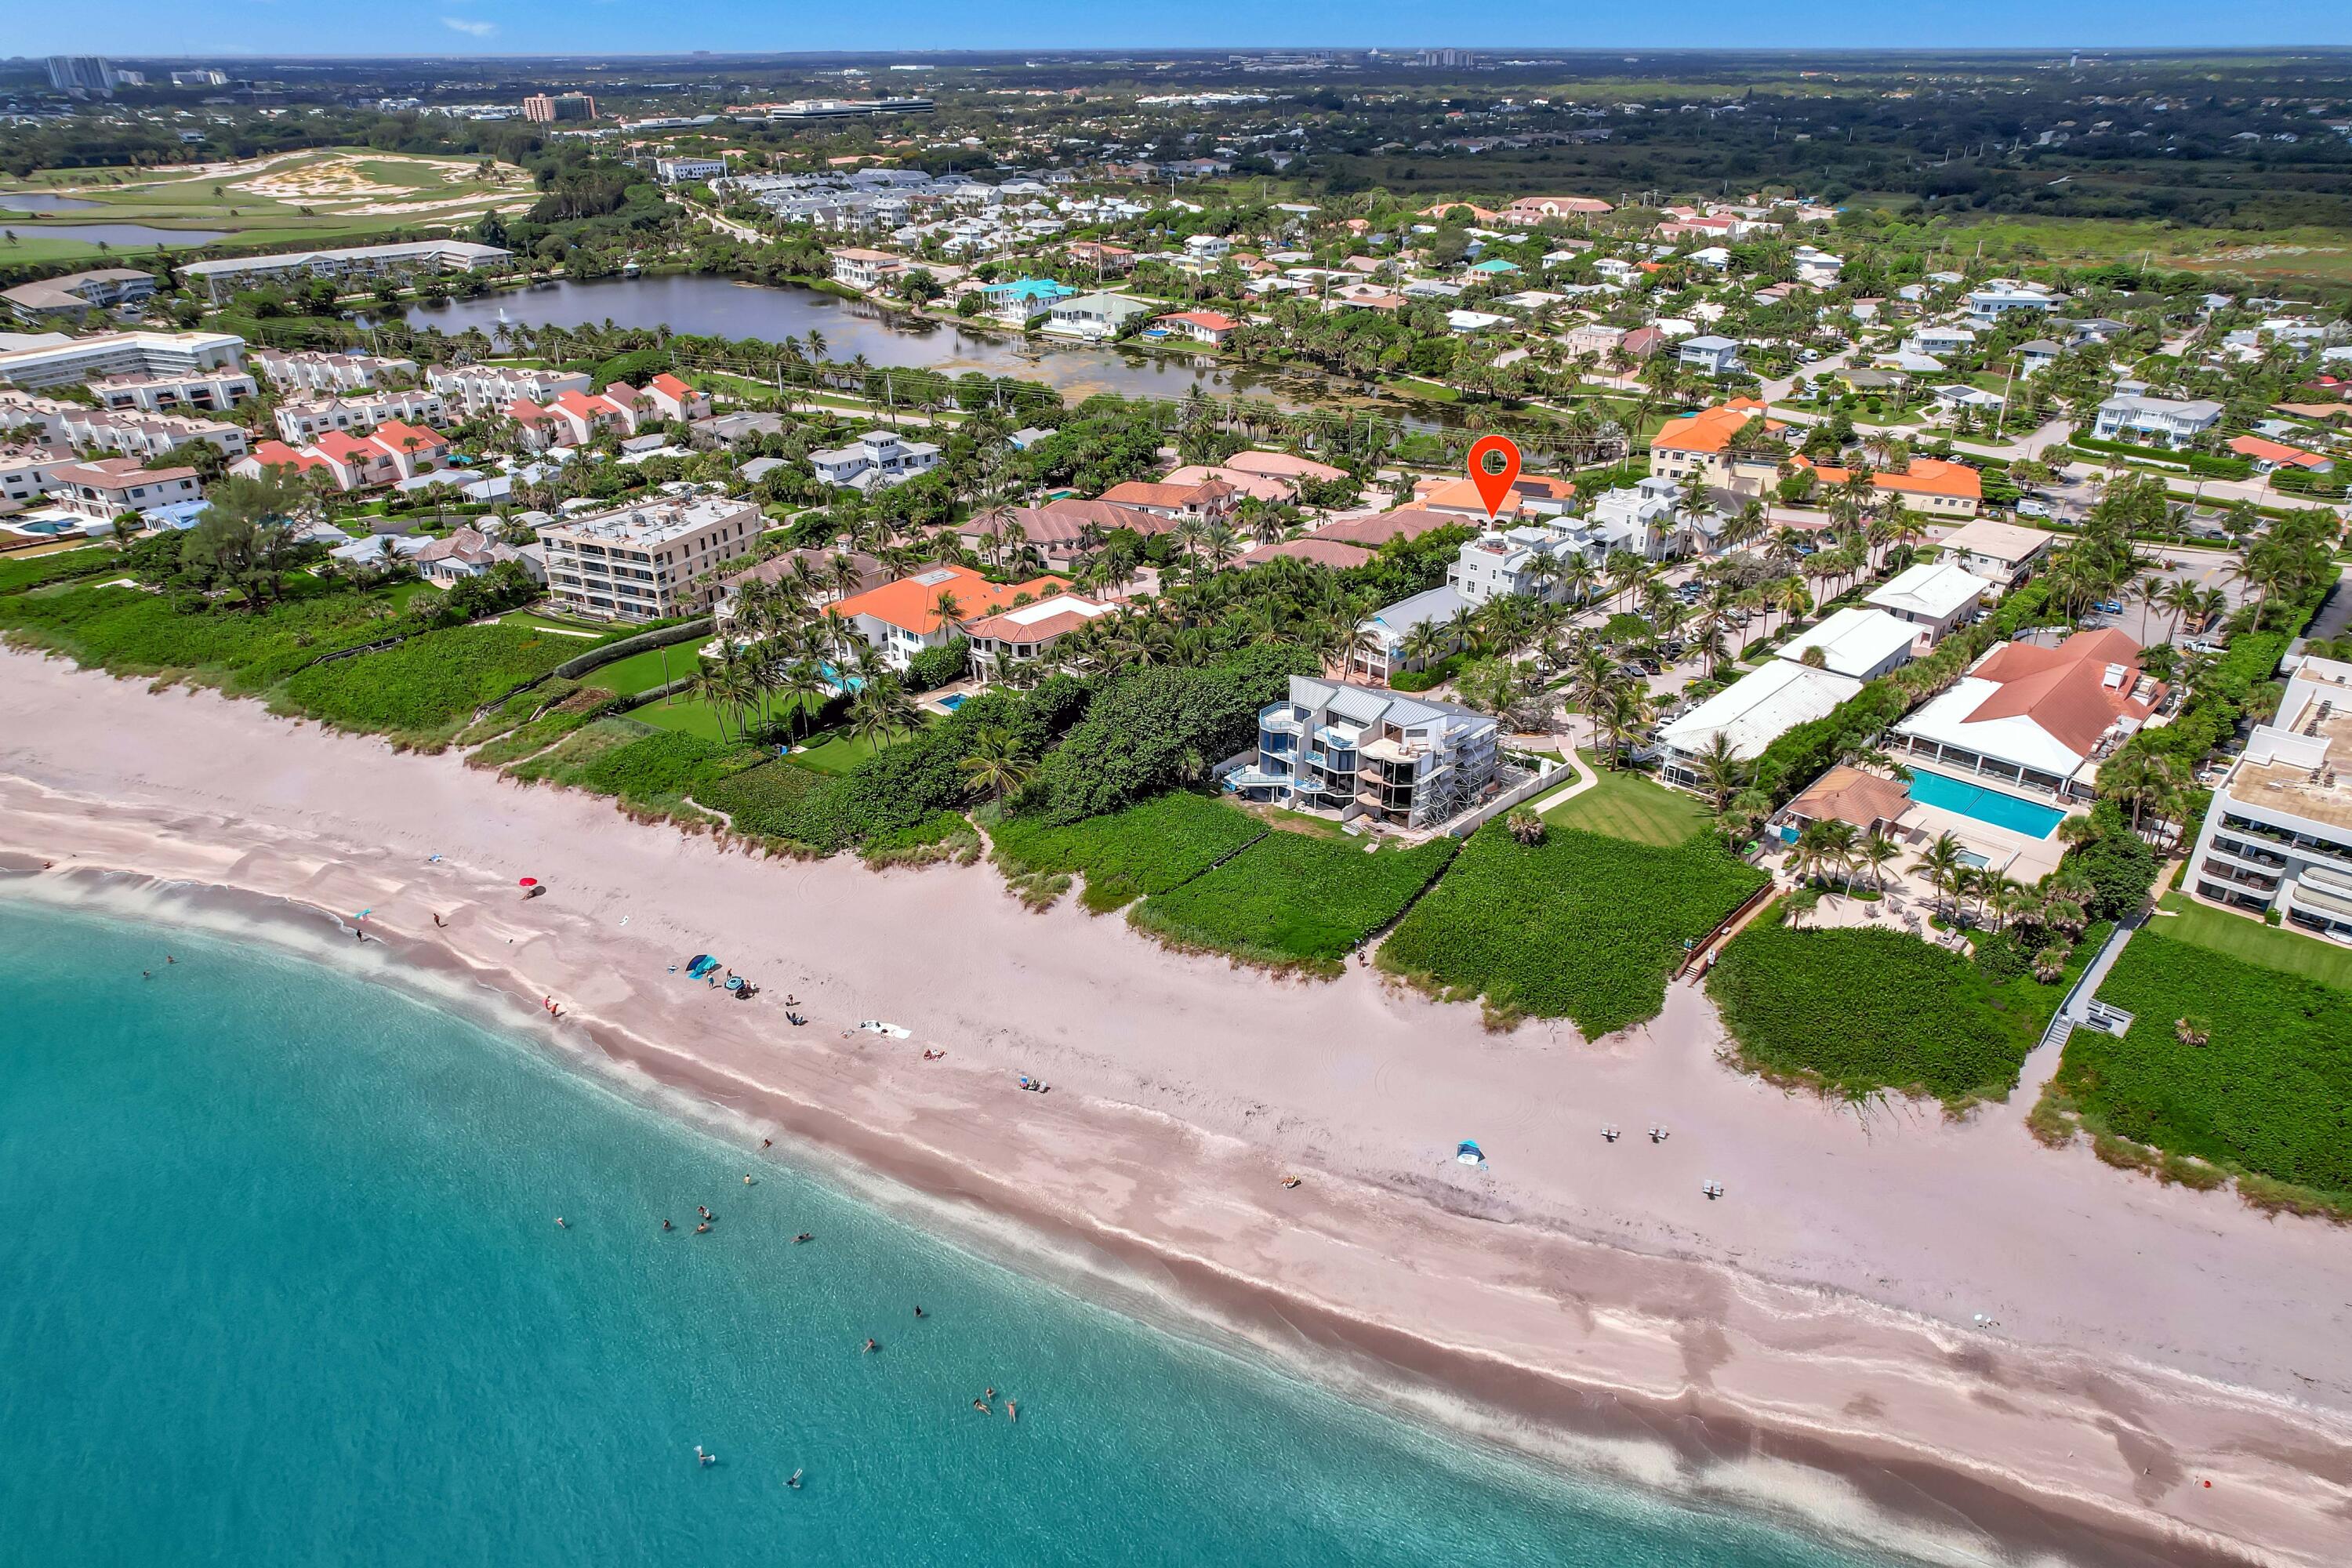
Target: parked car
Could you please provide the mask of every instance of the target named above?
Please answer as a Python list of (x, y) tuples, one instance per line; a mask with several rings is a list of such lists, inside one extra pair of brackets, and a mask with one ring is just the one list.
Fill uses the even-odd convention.
[(2200, 637), (2187, 642), (2181, 645), (2185, 650), (2190, 653), (2211, 656), (2218, 656), (2225, 652), (2228, 645), (2225, 637)]
[(2054, 516), (2053, 509), (2048, 502), (2029, 497), (2021, 499), (2014, 504), (2014, 510), (2019, 515), (2045, 518)]
[(2124, 607), (2120, 601), (2113, 599), (2096, 602), (2094, 608), (2100, 613), (2112, 616), (2121, 616), (2124, 612)]

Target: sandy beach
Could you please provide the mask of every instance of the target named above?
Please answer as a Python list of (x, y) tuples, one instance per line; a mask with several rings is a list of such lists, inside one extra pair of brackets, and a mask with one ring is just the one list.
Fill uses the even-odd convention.
[[(1908, 1545), (1949, 1561), (2343, 1563), (2352, 1538), (2352, 1232), (2126, 1175), (2029, 1138), (2021, 1116), (2055, 1061), (2035, 1057), (2013, 1101), (1953, 1124), (1929, 1105), (1839, 1106), (1786, 1093), (1722, 1066), (1720, 1025), (1700, 992), (1678, 985), (1651, 1025), (1592, 1044), (1562, 1025), (1488, 1036), (1475, 1009), (1401, 994), (1361, 968), (1328, 984), (1285, 981), (1162, 951), (1114, 919), (1025, 911), (987, 866), (873, 873), (853, 861), (776, 862), (622, 816), (609, 805), (274, 718), (257, 704), (124, 682), (13, 651), (0, 654), (0, 862), (20, 893), (82, 900), (164, 882), (262, 898), (316, 934), (362, 909), (378, 942), (352, 949), (512, 996), (520, 1026), (740, 1115), (748, 1131), (814, 1143), (936, 1198), (1120, 1262), (1189, 1309), (1386, 1400), (1682, 1489), (1848, 1519), (1874, 1504), (1909, 1521)], [(669, 970), (705, 951), (766, 988), (742, 1005)], [(907, 1039), (846, 1032), (867, 1017), (906, 1027)], [(1453, 1162), (1461, 1138), (1482, 1143), (1486, 1169)], [(559, 1025), (529, 1016), (549, 994), (565, 1010)], [(551, 895), (522, 901), (518, 877), (542, 878)], [(786, 1024), (787, 993), (812, 1023)]]

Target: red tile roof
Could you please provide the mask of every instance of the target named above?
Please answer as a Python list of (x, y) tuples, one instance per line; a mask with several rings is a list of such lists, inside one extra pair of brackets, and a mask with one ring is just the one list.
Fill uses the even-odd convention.
[[(1997, 683), (1998, 689), (1968, 715), (1969, 723), (2024, 715), (2072, 752), (2087, 756), (2119, 716), (2147, 717), (2166, 689), (2158, 682), (2136, 701), (2134, 694), (2140, 674), (2140, 647), (2120, 628), (2109, 627), (2074, 633), (2055, 647), (2022, 643), (2005, 643), (1969, 673), (1971, 677)], [(2111, 685), (2108, 671), (2117, 668), (2124, 673)]]
[(1250, 566), (1278, 558), (1294, 558), (1339, 569), (1361, 565), (1373, 559), (1375, 552), (1369, 546), (1316, 536), (1257, 546), (1237, 558), (1236, 565)]
[(1410, 507), (1398, 509), (1386, 513), (1328, 526), (1313, 536), (1319, 540), (1342, 542), (1375, 547), (1397, 538), (1412, 539), (1439, 528), (1462, 526), (1465, 520), (1459, 515)]

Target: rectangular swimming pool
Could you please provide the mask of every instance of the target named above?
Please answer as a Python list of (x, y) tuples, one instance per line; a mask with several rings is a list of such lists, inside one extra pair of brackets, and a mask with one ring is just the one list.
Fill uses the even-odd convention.
[(1913, 800), (2036, 839), (2050, 837), (2066, 814), (2061, 809), (2004, 792), (1921, 769), (1914, 769), (1909, 792)]

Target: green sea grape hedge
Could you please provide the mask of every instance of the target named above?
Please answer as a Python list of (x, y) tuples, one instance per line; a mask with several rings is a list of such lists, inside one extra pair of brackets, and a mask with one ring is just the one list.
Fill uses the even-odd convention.
[(736, 832), (789, 839), (809, 796), (825, 790), (829, 777), (812, 769), (780, 761), (770, 761), (719, 780), (696, 797), (714, 809), (727, 813)]
[(1131, 923), (1173, 945), (1223, 952), (1245, 961), (1335, 974), (1348, 952), (1394, 919), (1453, 859), (1459, 842), (1444, 837), (1410, 847), (1382, 847), (1374, 851), (1357, 839), (1274, 830), (1215, 869), (1145, 900), (1129, 914)]
[(1146, 896), (1170, 892), (1269, 831), (1258, 819), (1215, 798), (1189, 793), (1172, 793), (1120, 811), (1066, 826), (1051, 826), (1034, 816), (1005, 816), (992, 832), (996, 858), (1011, 876), (1081, 873), (1086, 880), (1082, 902), (1090, 912), (1105, 913)]
[[(1979, 1100), (2005, 1098), (2064, 991), (2063, 984), (2044, 985), (2000, 963), (1981, 964), (1904, 931), (1862, 928), (1811, 930), (1783, 923), (1777, 909), (1750, 923), (1726, 948), (1708, 975), (1707, 987), (1747, 1065), (1770, 1074), (1801, 1077), (1850, 1097), (1886, 1089), (1936, 1098), (1951, 1109)], [(2074, 951), (2094, 953), (2105, 932), (2095, 927)]]
[(113, 548), (95, 546), (34, 556), (0, 558), (0, 594), (13, 594), (51, 583), (112, 571), (121, 572), (126, 567), (125, 558)]
[[(1027, 755), (1042, 755), (1074, 721), (1088, 693), (1087, 684), (1066, 676), (1050, 679), (1027, 694), (990, 690), (973, 695), (951, 713), (877, 751), (813, 792), (765, 787), (754, 810), (737, 820), (740, 829), (784, 841), (805, 851), (825, 856), (924, 824), (943, 810), (961, 811), (971, 801), (971, 781), (960, 766), (982, 730), (1003, 729)], [(731, 811), (721, 800), (709, 803)]]
[(1498, 819), (1474, 833), (1444, 877), (1413, 908), (1380, 949), (1382, 967), (1446, 994), (1483, 996), (1494, 1016), (1569, 1016), (1587, 1037), (1598, 1037), (1654, 1016), (1664, 1006), (1665, 981), (1682, 957), (1685, 941), (1701, 938), (1769, 880), (1764, 873), (1729, 856), (1710, 834), (1668, 848), (1553, 825), (1539, 844), (1521, 845)]
[(392, 602), (383, 594), (309, 592), (271, 604), (259, 613), (195, 601), (184, 605), (172, 595), (131, 587), (82, 584), (54, 593), (0, 596), (0, 630), (118, 675), (182, 672), (205, 678), (236, 694), (251, 694), (282, 680), (325, 653), (377, 640), (399, 629), (377, 618), (377, 607)]
[(343, 728), (399, 734), (413, 739), (445, 739), (482, 704), (501, 696), (518, 684), (541, 677), (572, 656), (577, 641), (529, 626), (494, 623), (454, 627), (416, 636), (391, 648), (311, 666), (289, 677), (283, 689), (285, 701), (305, 714)]
[(643, 810), (668, 812), (687, 807), (689, 795), (696, 800), (717, 791), (727, 779), (763, 763), (761, 752), (740, 743), (711, 741), (679, 731), (656, 730), (625, 745), (593, 754), (561, 782), (618, 797), (625, 805)]
[(1068, 824), (1117, 810), (1204, 774), (1209, 767), (1255, 742), (1258, 710), (1286, 694), (1290, 677), (1317, 674), (1319, 663), (1312, 653), (1293, 644), (1266, 644), (1235, 648), (1207, 666), (1151, 668), (1103, 683), (1064, 743), (1048, 757), (1015, 807), (1055, 824)]
[[(2100, 998), (2136, 1016), (2124, 1037), (2077, 1028), (2066, 1045), (2054, 1087), (2074, 1102), (2091, 1127), (2176, 1153), (2329, 1194), (2340, 1204), (2352, 1196), (2352, 993), (2167, 937), (2158, 921), (2135, 934), (2100, 988)], [(2208, 1037), (2202, 1045), (2185, 1044), (2176, 1026), (2184, 1018)]]

